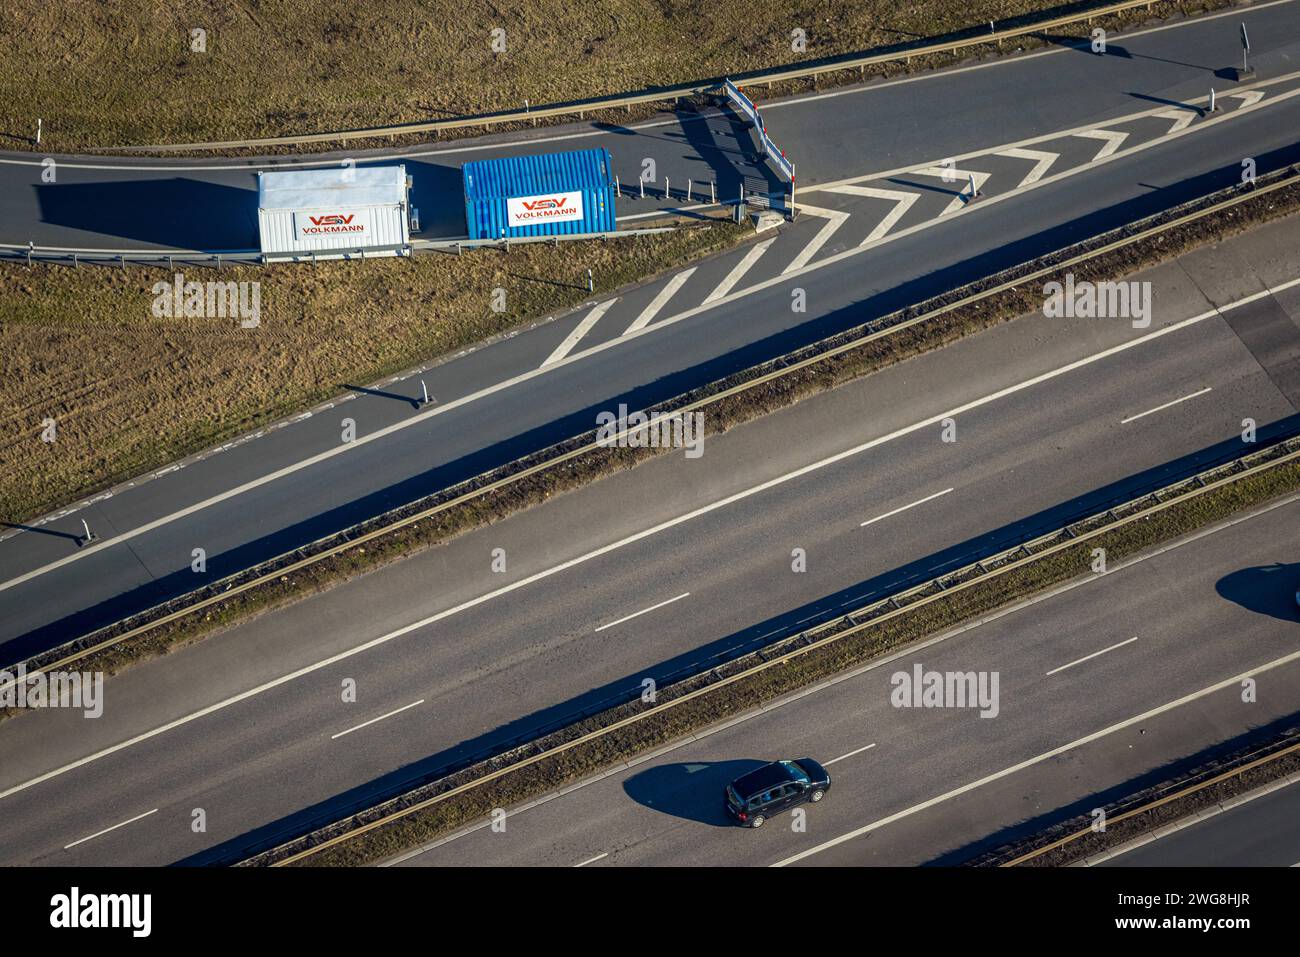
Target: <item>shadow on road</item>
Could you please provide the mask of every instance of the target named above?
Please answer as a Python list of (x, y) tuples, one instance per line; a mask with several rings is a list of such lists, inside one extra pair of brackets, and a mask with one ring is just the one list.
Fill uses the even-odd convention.
[(628, 797), (646, 807), (674, 817), (720, 827), (736, 827), (723, 810), (724, 787), (732, 781), (769, 763), (761, 760), (738, 759), (718, 762), (697, 762), (668, 764), (653, 767), (632, 776), (624, 782), (624, 790)]
[(1297, 606), (1296, 595), (1300, 590), (1300, 562), (1288, 563), (1277, 563), (1240, 569), (1222, 577), (1216, 584), (1216, 591), (1223, 598), (1234, 603), (1251, 612), (1289, 622), (1300, 622), (1300, 610)]

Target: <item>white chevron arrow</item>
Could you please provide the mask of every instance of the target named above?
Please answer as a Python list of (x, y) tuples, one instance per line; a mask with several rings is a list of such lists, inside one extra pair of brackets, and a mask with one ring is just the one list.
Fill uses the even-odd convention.
[(705, 300), (706, 304), (726, 296), (731, 290), (775, 241), (776, 236), (758, 243), (749, 249), (743, 257)]
[(1073, 134), (1078, 137), (1097, 139), (1106, 141), (1100, 150), (1094, 157), (1092, 163), (1114, 153), (1128, 136), (1128, 133), (1101, 129), (1095, 129)]
[(1243, 100), (1240, 108), (1251, 106), (1263, 99), (1265, 95), (1265, 91), (1259, 90), (1254, 90), (1226, 94), (1229, 96)]
[(968, 199), (964, 194), (966, 184), (973, 179), (975, 189), (977, 193), (981, 191), (985, 182), (990, 178), (991, 174), (975, 171), (956, 169), (938, 166), (924, 168), (911, 171), (915, 175), (933, 176), (943, 178), (947, 182), (956, 182), (961, 184), (958, 194), (946, 208), (942, 211), (941, 216), (955, 211), (966, 205)]
[(865, 245), (884, 237), (919, 198), (919, 194), (915, 193), (854, 185), (828, 187), (828, 191), (849, 195), (865, 197), (893, 202), (895, 207), (873, 228), (860, 245)]
[(813, 207), (800, 203), (799, 212), (827, 219), (826, 223), (798, 254), (790, 264), (783, 270), (783, 274), (792, 272), (805, 266), (848, 218), (849, 214), (844, 212)]
[(1061, 154), (1022, 148), (1012, 148), (1000, 152), (995, 155), (1007, 157), (1034, 161), (1035, 165), (1021, 181), (1017, 188), (1025, 186), (1038, 181)]
[(1172, 134), (1189, 126), (1199, 113), (1195, 110), (1183, 108), (1176, 108), (1153, 114), (1157, 117), (1174, 120), (1173, 124), (1168, 131), (1166, 135)]

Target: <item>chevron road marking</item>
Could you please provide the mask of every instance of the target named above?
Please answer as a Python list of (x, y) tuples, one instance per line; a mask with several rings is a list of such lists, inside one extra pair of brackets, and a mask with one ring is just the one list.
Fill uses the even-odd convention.
[(1034, 161), (1035, 165), (1025, 177), (1020, 181), (1017, 188), (1025, 186), (1038, 181), (1061, 154), (1044, 151), (1021, 148), (1011, 148), (999, 152), (993, 155)]
[(989, 179), (991, 174), (976, 171), (939, 166), (932, 166), (911, 171), (912, 174), (943, 178), (947, 182), (956, 182), (961, 184), (959, 191), (950, 204), (942, 211), (941, 216), (954, 212), (965, 207), (969, 199), (965, 194), (965, 188), (968, 181), (973, 180), (976, 193), (980, 192), (985, 182)]
[(885, 236), (920, 197), (917, 193), (854, 185), (831, 186), (828, 191), (844, 194), (885, 200), (894, 202), (895, 206), (873, 229), (863, 241), (861, 245), (873, 242)]
[(624, 335), (638, 331), (648, 325), (663, 308), (671, 298), (694, 273), (697, 267), (692, 267), (677, 274), (671, 278), (631, 325), (625, 330)]
[(719, 299), (725, 296), (753, 266), (778, 237), (773, 237), (756, 244), (750, 248), (742, 258), (704, 301), (706, 303)]
[(598, 304), (584, 317), (570, 334), (551, 354), (541, 365), (545, 366), (557, 362), (565, 357), (591, 329), (604, 314), (619, 299), (615, 297)]
[(1167, 132), (1172, 133), (1187, 128), (1200, 112), (1189, 108), (1175, 108), (1155, 114), (1155, 118), (1170, 119), (1175, 122)]
[(783, 275), (800, 269), (808, 263), (812, 258), (849, 217), (848, 213), (809, 206), (801, 203), (798, 208), (801, 212), (827, 219), (826, 223), (783, 271)]
[(1246, 91), (1225, 94), (1229, 97), (1238, 98), (1242, 101), (1241, 107), (1245, 107), (1252, 106), (1260, 101), (1266, 95), (1264, 90), (1250, 90)]
[[(1092, 162), (1105, 158), (1115, 153), (1130, 133), (1110, 130), (1094, 129), (1073, 134), (1076, 136), (1107, 141), (1093, 158)], [(1153, 115), (1162, 115), (1158, 113)]]

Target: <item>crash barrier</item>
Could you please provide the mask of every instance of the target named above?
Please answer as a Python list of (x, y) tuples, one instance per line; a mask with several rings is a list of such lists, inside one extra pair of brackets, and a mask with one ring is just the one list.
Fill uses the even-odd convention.
[[(821, 649), (913, 609), (936, 602), (993, 577), (1000, 576), (1133, 523), (1145, 521), (1176, 504), (1300, 459), (1300, 438), (1293, 436), (1206, 470), (1018, 545), (950, 571), (893, 595), (877, 599), (821, 625), (787, 636), (722, 666), (703, 670), (677, 683), (659, 682), (655, 700), (636, 713), (567, 740), (552, 742), (538, 739), (454, 775), (432, 781), (362, 812), (356, 811), (325, 827), (244, 860), (245, 866), (282, 866), (297, 863), (334, 846), (503, 777), (662, 714), (668, 710), (816, 650)], [(627, 701), (637, 700), (642, 690), (639, 685), (628, 692)], [(609, 764), (617, 764), (620, 759), (610, 755)]]

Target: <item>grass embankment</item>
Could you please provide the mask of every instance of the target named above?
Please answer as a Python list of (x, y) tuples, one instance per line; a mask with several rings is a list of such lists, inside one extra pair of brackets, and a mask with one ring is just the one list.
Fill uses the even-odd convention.
[[(843, 637), (822, 643), (807, 652), (704, 693), (675, 707), (662, 707), (676, 695), (664, 688), (659, 708), (638, 721), (381, 826), (315, 854), (300, 863), (318, 866), (357, 866), (380, 860), (488, 817), (494, 808), (507, 808), (538, 797), (713, 724), (748, 711), (898, 649), (1090, 572), (1094, 548), (1104, 548), (1111, 566), (1141, 552), (1300, 488), (1300, 461), (1294, 460), (1178, 502), (1152, 515), (1096, 535), (959, 590), (942, 593), (942, 598), (903, 610), (860, 629), (845, 624)], [(639, 700), (592, 718), (543, 742), (554, 746), (646, 710)], [(416, 791), (397, 806), (409, 806), (433, 795)], [(702, 678), (683, 683), (682, 693), (704, 685)], [(439, 790), (462, 783), (454, 777)], [(463, 772), (466, 781), (476, 772)]]
[[(99, 0), (9, 0), (0, 7), (0, 144), (28, 149), (38, 116), (45, 120), (43, 149), (66, 152), (99, 146), (229, 140), (418, 122), (619, 93), (794, 64), (937, 36), (1063, 5), (1034, 0), (793, 0), (781, 4), (734, 0), (687, 0), (670, 4), (628, 0), (543, 0), (510, 6), (483, 0), (391, 0), (380, 8), (342, 0), (278, 0), (274, 3), (132, 0), (104, 3)], [(1223, 6), (1223, 0), (1187, 0), (1138, 9), (1105, 25), (1112, 26)], [(888, 68), (891, 73), (940, 65), (952, 58), (934, 57)], [(206, 30), (206, 52), (192, 52), (190, 30)], [(806, 50), (791, 49), (794, 29), (806, 31)], [(504, 30), (505, 52), (492, 51), (494, 29)], [(827, 78), (823, 83), (859, 79), (856, 71)], [(1043, 43), (1022, 37), (1007, 49)]]
[[(658, 450), (598, 447), (580, 452), (591, 436), (582, 436), (400, 510), (400, 517), (438, 509), (425, 518), (383, 531), (395, 516), (381, 516), (372, 523), (377, 537), (347, 546), (288, 574), (282, 574), (292, 560), (255, 570), (200, 595), (213, 603), (86, 656), (77, 668), (115, 672), (231, 626), (251, 616), (304, 599), (362, 573), (428, 548), (648, 459)], [(1043, 277), (993, 294), (822, 359), (740, 392), (711, 402), (705, 415), (706, 433), (714, 434), (955, 340), (1040, 309)], [(1112, 280), (1238, 233), (1252, 226), (1300, 210), (1300, 186), (1292, 185), (1270, 193), (1260, 193), (1238, 204), (1068, 268), (1079, 281)], [(1007, 281), (1007, 277), (994, 277), (894, 316), (903, 321)], [(457, 498), (546, 461), (563, 449), (576, 453), (558, 465), (543, 468), (461, 502)], [(713, 396), (764, 371), (759, 368), (698, 390), (672, 406)], [(134, 621), (86, 637), (88, 646), (124, 634), (140, 622)], [(861, 335), (860, 329), (804, 350), (811, 355)], [(1088, 248), (1102, 247), (1117, 238), (1110, 234), (1085, 243)], [(1055, 257), (1062, 260), (1081, 251), (1076, 247)]]
[[(435, 356), (446, 354), (587, 300), (586, 269), (591, 268), (601, 294), (740, 241), (748, 234), (743, 227), (720, 223), (670, 233), (580, 244), (514, 246), (509, 252), (484, 249), (457, 257), (443, 254), (348, 263), (183, 270), (187, 280), (261, 281), (261, 323), (246, 330), (235, 319), (167, 319), (152, 316), (153, 284), (172, 278), (166, 270), (0, 266), (0, 521), (19, 522), (336, 396), (345, 384), (365, 385)], [(49, 417), (56, 421), (56, 441), (42, 442), (42, 422)], [(505, 311), (493, 312), (493, 289), (505, 289)]]

